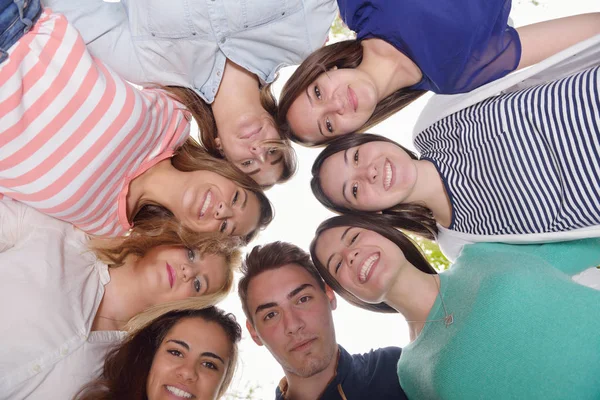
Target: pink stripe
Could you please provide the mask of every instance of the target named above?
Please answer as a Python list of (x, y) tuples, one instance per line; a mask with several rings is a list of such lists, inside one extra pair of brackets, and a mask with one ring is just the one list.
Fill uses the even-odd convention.
[[(95, 159), (98, 155), (120, 132), (127, 123), (135, 106), (135, 98), (129, 85), (125, 84), (125, 100), (123, 105), (119, 114), (108, 128), (88, 150), (79, 158), (78, 162), (71, 166), (68, 171), (50, 186), (39, 193), (44, 196), (43, 198), (33, 197), (31, 201), (40, 201), (55, 195), (61, 190), (67, 186), (81, 173), (83, 169), (82, 165), (88, 166), (91, 161)], [(113, 158), (108, 158), (94, 173), (91, 177), (84, 182), (73, 196), (69, 199), (54, 207), (39, 210), (47, 213), (58, 213), (67, 209), (74, 205), (104, 171), (110, 164)], [(107, 86), (107, 90), (104, 95), (99, 106), (102, 105), (98, 112), (93, 114), (97, 119), (93, 121), (95, 125), (113, 103), (112, 102), (116, 93), (114, 80), (110, 76), (106, 76)], [(98, 68), (103, 75), (109, 75), (102, 63), (97, 63)], [(125, 145), (122, 141), (118, 147)], [(93, 127), (84, 127), (84, 129), (90, 129)], [(138, 128), (139, 122), (133, 129)]]
[[(135, 126), (131, 129), (129, 134), (124, 139), (113, 151), (93, 175), (89, 178), (84, 187), (80, 188), (74, 196), (81, 198), (98, 179), (102, 173), (111, 167), (115, 160), (133, 140), (136, 140), (127, 156), (122, 158), (118, 165), (113, 169), (111, 174), (105, 178), (105, 182), (110, 182), (117, 175), (122, 174), (122, 170), (128, 171), (140, 158), (140, 153), (146, 153), (148, 150), (140, 146), (147, 137), (148, 132), (140, 132), (142, 126), (147, 112), (147, 110), (142, 101), (142, 109)], [(79, 209), (71, 212), (66, 218), (77, 218), (74, 222), (81, 223), (89, 223), (89, 218), (96, 218), (92, 222), (97, 219), (97, 214), (102, 214), (100, 208), (105, 208), (115, 201), (117, 195), (122, 189), (124, 178), (118, 180), (108, 188), (100, 185), (90, 197), (86, 203), (80, 205)], [(95, 208), (91, 209), (92, 203), (97, 200), (102, 196)], [(136, 91), (137, 89), (129, 87), (128, 91)]]
[[(41, 156), (36, 153), (52, 140), (78, 111), (89, 96), (98, 81), (99, 75), (97, 69), (90, 69), (84, 79), (82, 84), (66, 106), (33, 138), (24, 146), (11, 156), (0, 162), (0, 168), (19, 165), (29, 158)], [(55, 167), (58, 163), (80, 143), (84, 140), (107, 110), (114, 95), (114, 87), (112, 92), (104, 93), (100, 101), (88, 117), (68, 139), (38, 166), (34, 169), (16, 178), (0, 180), (0, 184), (7, 186), (21, 186), (33, 182)], [(85, 168), (82, 164), (81, 169)]]
[[(44, 111), (72, 76), (72, 71), (81, 57), (81, 54), (85, 52), (85, 45), (80, 40), (76, 43), (81, 45), (73, 48), (64, 66), (50, 88), (33, 104), (28, 108), (17, 123), (0, 134), (0, 142), (8, 143), (21, 134), (26, 126)], [(6, 114), (20, 106), (23, 95), (29, 91), (46, 73), (49, 66), (46, 60), (52, 59), (62, 44), (67, 26), (66, 22), (61, 19), (56, 22), (52, 36), (47, 43), (39, 56), (40, 61), (23, 77), (21, 91), (18, 91), (1, 103), (0, 108)]]
[[(130, 182), (136, 177), (147, 170), (149, 167), (154, 165), (163, 159), (169, 157), (172, 153), (171, 151), (168, 155), (162, 154), (150, 161), (151, 166), (144, 163), (137, 167), (133, 174), (125, 177), (124, 180), (120, 181), (121, 186), (119, 196), (126, 195), (128, 191)], [(148, 157), (148, 153), (152, 151), (156, 146), (158, 140), (165, 136), (163, 125), (154, 128), (154, 132), (158, 132), (161, 134), (155, 138), (151, 143), (146, 145), (143, 157), (139, 156), (129, 161), (127, 167), (128, 171), (132, 169), (132, 164), (140, 160)], [(150, 100), (153, 111), (162, 109), (164, 115), (163, 120), (170, 120), (167, 105), (162, 101), (173, 101), (169, 98), (160, 98), (158, 96)], [(103, 199), (99, 202), (97, 207), (90, 213), (93, 215), (100, 212), (99, 208), (108, 203), (114, 201), (114, 197), (109, 200), (107, 198), (111, 192), (106, 191)], [(129, 228), (129, 222), (126, 217), (122, 218), (126, 211), (121, 209), (127, 205), (124, 202), (119, 209), (121, 226)], [(146, 137), (140, 136), (133, 147), (138, 149)], [(87, 217), (82, 217), (77, 222), (83, 223)], [(116, 170), (120, 170), (125, 161), (122, 161)], [(146, 94), (144, 90), (142, 93)]]

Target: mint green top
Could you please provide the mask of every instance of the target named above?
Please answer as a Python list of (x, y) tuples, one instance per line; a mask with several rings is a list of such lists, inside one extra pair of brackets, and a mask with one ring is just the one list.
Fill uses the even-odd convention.
[[(440, 275), (441, 291), (448, 313), (452, 313), (454, 322), (447, 327), (443, 321), (426, 323), (418, 338), (403, 349), (398, 365), (398, 373), (400, 384), (410, 399), (594, 399), (600, 399), (600, 292), (573, 282), (571, 276), (600, 263), (600, 239), (595, 238), (569, 242), (534, 245), (511, 245), (492, 243), (479, 243), (466, 246), (452, 268)], [(427, 320), (444, 319), (444, 310), (439, 295)]]

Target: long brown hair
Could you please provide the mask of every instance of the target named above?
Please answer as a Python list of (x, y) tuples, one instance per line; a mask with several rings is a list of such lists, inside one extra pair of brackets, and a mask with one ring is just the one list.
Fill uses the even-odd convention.
[(330, 218), (319, 225), (310, 246), (311, 257), (317, 269), (325, 281), (334, 291), (351, 304), (366, 310), (383, 313), (396, 313), (397, 311), (384, 302), (373, 304), (365, 302), (359, 299), (341, 285), (331, 274), (327, 268), (318, 259), (316, 255), (316, 244), (321, 234), (326, 230), (338, 227), (356, 227), (375, 232), (391, 241), (403, 252), (406, 259), (409, 262), (422, 272), (430, 274), (438, 274), (427, 260), (418, 246), (414, 244), (410, 238), (400, 231), (388, 225), (372, 221), (368, 216), (358, 215), (343, 215)]
[[(216, 141), (218, 134), (216, 123), (212, 109), (196, 92), (188, 88), (177, 86), (162, 86), (173, 98), (181, 103), (192, 115), (198, 126), (203, 149), (209, 154), (216, 158), (223, 159), (224, 156), (217, 146)], [(297, 161), (295, 153), (291, 147), (289, 139), (283, 137), (279, 139), (267, 141), (264, 144), (278, 149), (283, 154), (283, 169), (282, 174), (277, 181), (277, 183), (283, 183), (290, 179), (296, 171), (297, 167)], [(260, 99), (262, 107), (271, 115), (276, 115), (277, 109), (277, 105), (276, 100), (271, 90), (271, 83), (260, 89)], [(274, 120), (273, 122), (276, 129), (277, 127)]]
[(430, 209), (424, 206), (417, 204), (400, 203), (380, 212), (369, 212), (359, 211), (335, 204), (324, 193), (320, 176), (321, 168), (326, 159), (339, 152), (371, 142), (381, 141), (395, 144), (407, 153), (414, 160), (419, 159), (415, 153), (393, 141), (382, 136), (371, 134), (349, 134), (338, 137), (326, 146), (315, 160), (312, 169), (311, 189), (318, 201), (330, 210), (339, 213), (357, 215), (363, 215), (375, 222), (407, 230), (430, 240), (434, 240), (438, 233), (436, 222)]
[[(273, 218), (273, 210), (270, 202), (258, 184), (230, 163), (225, 160), (213, 157), (204, 150), (197, 141), (190, 137), (186, 141), (177, 151), (171, 159), (172, 164), (178, 171), (189, 172), (200, 170), (207, 170), (218, 174), (234, 182), (243, 188), (250, 191), (256, 195), (260, 205), (260, 215), (257, 228), (242, 238), (246, 244), (255, 237), (258, 232), (269, 224)], [(140, 222), (145, 221), (155, 221), (150, 226), (161, 224), (165, 220), (174, 220), (174, 215), (167, 209), (161, 205), (153, 204), (142, 204), (134, 214), (133, 219), (134, 224), (133, 231), (141, 234), (145, 234), (146, 225), (141, 225)]]
[(128, 336), (122, 343), (108, 353), (101, 376), (87, 384), (75, 395), (74, 399), (79, 400), (147, 400), (146, 387), (147, 380), (155, 354), (170, 329), (180, 321), (190, 318), (201, 318), (206, 321), (219, 324), (230, 342), (231, 347), (228, 366), (223, 382), (218, 392), (218, 397), (222, 396), (230, 385), (237, 363), (238, 350), (237, 345), (241, 338), (241, 328), (232, 314), (228, 314), (212, 305), (205, 308), (192, 310), (175, 310), (162, 315)]
[[(297, 143), (311, 145), (295, 134), (287, 122), (287, 115), (292, 104), (318, 77), (321, 73), (326, 72), (335, 67), (339, 69), (346, 68), (356, 68), (361, 64), (363, 56), (363, 49), (362, 42), (357, 40), (347, 40), (322, 47), (311, 54), (302, 62), (282, 88), (279, 103), (279, 107), (276, 121), (282, 134)], [(363, 132), (404, 108), (425, 93), (425, 91), (402, 88), (379, 102), (371, 116), (357, 132)], [(313, 145), (329, 143), (332, 139), (327, 139), (322, 142), (311, 144)]]

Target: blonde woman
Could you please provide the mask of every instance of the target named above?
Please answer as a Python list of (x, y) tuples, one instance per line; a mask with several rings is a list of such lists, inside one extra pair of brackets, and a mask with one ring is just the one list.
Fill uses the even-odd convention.
[(240, 261), (235, 239), (217, 241), (170, 225), (148, 229), (149, 235), (144, 236), (133, 234), (125, 238), (90, 242), (85, 234), (71, 225), (44, 215), (18, 202), (3, 199), (0, 203), (0, 267), (2, 274), (0, 285), (1, 318), (0, 341), (7, 344), (0, 349), (0, 399), (28, 398), (70, 399), (81, 386), (99, 373), (107, 351), (124, 337), (127, 322), (144, 310), (154, 306), (154, 315), (176, 308), (202, 308), (214, 304), (230, 290), (233, 278), (232, 270)]

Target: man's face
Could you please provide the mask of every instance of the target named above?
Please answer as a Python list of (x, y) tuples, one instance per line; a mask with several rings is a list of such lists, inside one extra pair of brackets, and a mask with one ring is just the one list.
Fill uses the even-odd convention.
[(325, 293), (319, 286), (316, 280), (303, 268), (293, 263), (273, 270), (263, 272), (251, 280), (248, 287), (247, 306), (253, 322), (247, 321), (247, 326), (255, 342), (260, 345), (265, 345), (286, 372), (305, 378), (312, 376), (326, 369), (334, 360), (337, 350), (332, 314), (332, 310), (336, 308), (336, 300), (332, 290), (328, 286)]

